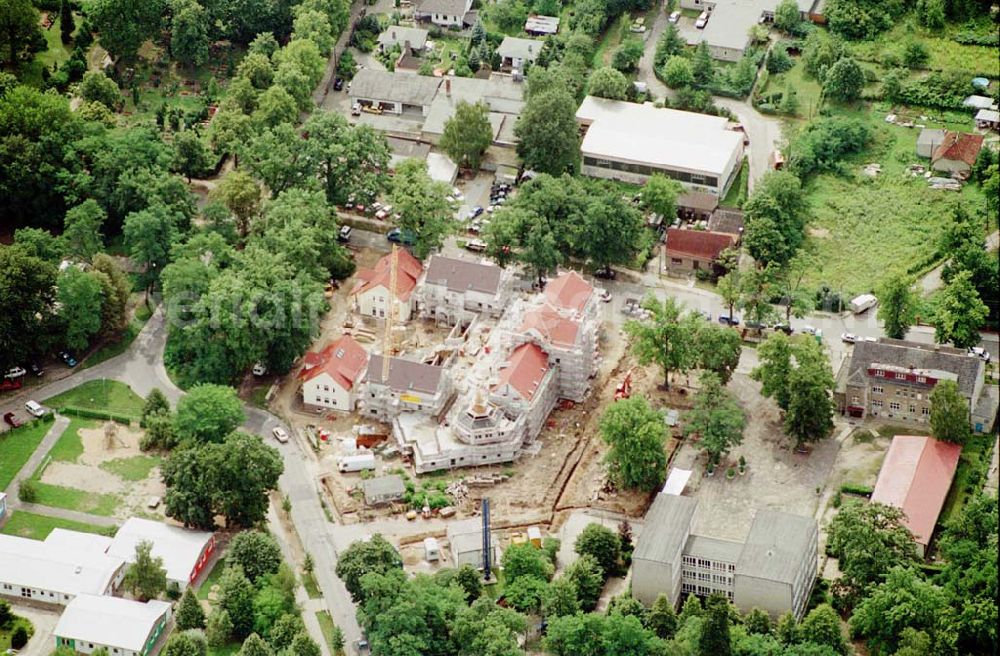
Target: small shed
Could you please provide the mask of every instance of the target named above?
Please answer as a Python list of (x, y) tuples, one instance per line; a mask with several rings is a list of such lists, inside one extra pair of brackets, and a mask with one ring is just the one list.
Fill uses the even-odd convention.
[[(484, 565), (482, 518), (474, 517), (449, 524), (447, 528), (447, 535), (449, 542), (454, 566), (459, 567), (468, 564), (478, 569), (482, 569)], [(499, 550), (496, 535), (491, 533), (490, 538), (491, 562), (498, 565)]]
[(426, 537), (423, 541), (425, 559), (429, 562), (435, 562), (440, 560), (440, 546), (438, 540), (433, 537)]
[(978, 109), (996, 109), (997, 106), (993, 99), (987, 96), (977, 95), (971, 95), (964, 99), (962, 104), (964, 107)]
[(541, 549), (542, 543), (542, 537), (541, 530), (537, 527), (532, 526), (527, 529), (527, 537), (529, 542), (534, 546)]
[(983, 130), (996, 130), (1000, 129), (1000, 111), (988, 109), (982, 109), (975, 115), (975, 120), (977, 128)]
[(687, 192), (679, 195), (676, 202), (678, 217), (687, 220), (708, 220), (719, 204), (719, 199), (717, 195), (701, 192)]
[(941, 129), (924, 128), (918, 135), (916, 147), (916, 153), (918, 157), (930, 158), (937, 147), (944, 142), (945, 134), (945, 130)]
[(387, 475), (363, 481), (362, 484), (366, 504), (373, 506), (388, 503), (401, 499), (405, 491), (405, 485), (402, 479), (399, 475)]
[(560, 18), (556, 17), (539, 15), (533, 15), (528, 17), (524, 27), (524, 31), (529, 34), (536, 36), (545, 36), (557, 34), (559, 28)]

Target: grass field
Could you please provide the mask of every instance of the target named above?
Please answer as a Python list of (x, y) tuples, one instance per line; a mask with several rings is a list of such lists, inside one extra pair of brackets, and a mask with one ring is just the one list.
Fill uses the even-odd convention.
[(161, 458), (156, 456), (139, 455), (125, 458), (120, 458), (100, 463), (100, 468), (111, 473), (116, 475), (124, 480), (133, 482), (145, 480), (149, 475), (152, 470), (160, 464)]
[(821, 88), (819, 83), (806, 75), (801, 57), (794, 58), (795, 64), (792, 69), (784, 73), (769, 76), (767, 85), (762, 91), (763, 95), (778, 92), (784, 92), (789, 83), (796, 91), (799, 107), (796, 115), (800, 118), (811, 118), (818, 112), (820, 102)]
[(749, 165), (746, 157), (744, 157), (737, 179), (732, 185), (726, 195), (720, 203), (720, 207), (729, 207), (734, 208), (739, 206), (741, 198), (745, 200), (748, 188), (749, 172)]
[(316, 611), (316, 617), (324, 637), (327, 646), (331, 646), (333, 641), (334, 633), (336, 627), (328, 611)]
[(11, 637), (14, 631), (20, 626), (24, 626), (30, 637), (34, 632), (34, 628), (30, 621), (26, 618), (15, 615), (13, 620), (10, 625), (4, 628), (0, 628), (0, 652), (5, 653), (11, 646)]
[(81, 365), (82, 368), (88, 368), (101, 363), (122, 353), (129, 347), (151, 316), (152, 312), (145, 304), (140, 304), (136, 309), (135, 314), (118, 341), (108, 342), (87, 358)]
[(75, 417), (70, 420), (70, 424), (48, 454), (52, 460), (72, 463), (77, 462), (83, 451), (82, 439), (78, 431), (82, 429), (91, 429), (99, 427), (99, 421)]
[(44, 540), (55, 528), (59, 528), (87, 533), (106, 534), (105, 528), (84, 523), (27, 512), (22, 510), (15, 510), (0, 531), (4, 534), (17, 536), (39, 540)]
[(52, 407), (71, 406), (81, 408), (106, 411), (118, 414), (140, 417), (142, 411), (144, 400), (124, 384), (114, 380), (102, 380), (89, 381), (63, 393), (45, 400), (46, 404)]
[(197, 592), (198, 598), (204, 600), (208, 599), (209, 592), (211, 591), (212, 586), (216, 584), (220, 578), (225, 568), (225, 557), (220, 557), (205, 579), (201, 584)]
[(969, 497), (982, 491), (982, 487), (992, 454), (993, 437), (988, 435), (975, 435), (963, 448), (952, 485), (941, 512), (938, 522), (941, 526), (960, 513)]
[(0, 490), (5, 489), (28, 460), (52, 425), (52, 421), (25, 426), (15, 430), (0, 433), (0, 486)]
[(317, 599), (323, 597), (320, 591), (314, 575), (312, 573), (304, 572), (301, 575), (301, 581), (310, 599)]
[(103, 516), (113, 516), (119, 504), (120, 499), (117, 495), (89, 492), (67, 487), (45, 483), (35, 480), (35, 486), (37, 493), (36, 503), (52, 507), (88, 513)]
[(888, 53), (900, 54), (903, 44), (915, 39), (926, 47), (930, 56), (926, 69), (957, 71), (969, 76), (984, 75), (995, 79), (1000, 76), (1000, 61), (997, 57), (995, 48), (960, 44), (948, 38), (939, 31), (930, 31), (917, 25), (911, 20), (906, 20), (899, 23), (890, 31), (880, 36), (877, 40), (853, 43), (850, 47), (855, 56), (866, 61), (880, 61), (882, 56)]

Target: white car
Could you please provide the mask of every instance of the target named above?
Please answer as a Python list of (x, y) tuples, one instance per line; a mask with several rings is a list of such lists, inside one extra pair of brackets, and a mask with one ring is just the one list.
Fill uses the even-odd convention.
[(991, 354), (981, 347), (970, 347), (968, 354), (971, 356), (979, 357), (979, 358), (988, 363), (991, 359)]
[(610, 292), (606, 289), (602, 289), (599, 295), (600, 301), (606, 303), (611, 301), (612, 299)]
[(24, 405), (25, 409), (32, 415), (39, 418), (45, 415), (45, 409), (37, 402), (33, 400), (28, 400)]
[(807, 325), (802, 328), (801, 331), (806, 334), (813, 335), (817, 334), (817, 328)]
[(467, 241), (465, 245), (465, 249), (475, 252), (481, 252), (485, 251), (487, 247), (487, 243), (485, 241), (478, 239), (472, 239)]
[(841, 340), (846, 343), (850, 344), (854, 344), (859, 340), (858, 336), (851, 333), (845, 333), (847, 332), (841, 334)]
[(464, 196), (460, 190), (456, 187), (452, 189), (452, 193), (451, 195), (458, 200), (463, 200)]
[(669, 23), (677, 23), (681, 15), (681, 11), (674, 11), (669, 15), (668, 20)]
[(284, 444), (289, 441), (289, 436), (286, 430), (280, 426), (273, 428), (272, 433), (274, 437), (279, 443)]
[(5, 373), (5, 378), (10, 379), (14, 379), (19, 378), (25, 376), (27, 372), (24, 368), (18, 366), (12, 368)]
[(253, 375), (258, 376), (264, 376), (267, 372), (267, 368), (262, 362), (258, 362), (253, 366), (252, 371)]

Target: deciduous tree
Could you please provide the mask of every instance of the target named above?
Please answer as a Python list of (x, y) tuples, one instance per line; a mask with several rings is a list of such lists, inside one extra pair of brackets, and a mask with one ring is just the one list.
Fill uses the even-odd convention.
[(489, 121), (489, 108), (484, 102), (470, 103), (463, 100), (458, 103), (454, 114), (445, 124), (443, 133), (439, 145), (458, 166), (476, 171), (479, 167), (481, 156), (493, 141), (493, 131)]
[(254, 620), (254, 598), (256, 593), (253, 585), (239, 567), (227, 566), (219, 581), (218, 601), (219, 607), (223, 609), (229, 614), (233, 627), (233, 636), (241, 641), (252, 633)]
[(194, 67), (200, 66), (209, 60), (209, 16), (203, 7), (194, 0), (173, 0), (171, 23), (171, 39), (170, 43), (172, 55), (176, 60), (184, 65)]
[(232, 213), (236, 218), (236, 227), (241, 238), (246, 238), (250, 230), (252, 221), (256, 216), (259, 210), (261, 199), (261, 190), (259, 186), (245, 171), (235, 170), (226, 175), (212, 192), (213, 199), (222, 202)]
[(571, 93), (565, 87), (558, 86), (530, 94), (514, 130), (519, 141), (516, 149), (526, 168), (558, 176), (565, 172), (576, 170), (579, 154), (579, 134), (575, 116), (577, 103)]
[(829, 647), (837, 654), (844, 655), (849, 653), (849, 646), (842, 629), (839, 614), (828, 604), (821, 604), (809, 611), (801, 624), (802, 635), (806, 637), (809, 642)]
[(119, 110), (122, 104), (122, 96), (117, 84), (102, 72), (98, 71), (87, 71), (83, 76), (78, 88), (79, 95), (86, 101), (100, 103), (113, 112)]
[(450, 190), (447, 185), (431, 179), (425, 162), (410, 159), (397, 167), (389, 197), (389, 201), (402, 216), (400, 223), (400, 229), (411, 231), (416, 237), (413, 249), (415, 255), (421, 260), (440, 247), (451, 228), (450, 209), (446, 199)]
[(165, 0), (95, 0), (88, 4), (87, 15), (94, 28), (100, 35), (100, 43), (114, 58), (129, 61), (134, 59), (140, 46), (148, 39), (153, 38), (160, 28), (166, 5)]
[(858, 604), (849, 620), (853, 634), (866, 637), (868, 646), (879, 653), (890, 653), (897, 647), (903, 630), (907, 628), (924, 631), (931, 639), (937, 653), (951, 653), (954, 648), (950, 624), (952, 616), (947, 597), (943, 589), (921, 578), (915, 569), (908, 567), (896, 566), (885, 573), (885, 580), (875, 586), (869, 595)]
[(892, 567), (911, 564), (917, 556), (913, 535), (904, 523), (905, 515), (901, 509), (879, 503), (867, 503), (853, 502), (844, 505), (831, 523), (828, 543), (831, 553), (838, 558), (844, 582), (855, 595), (868, 586), (882, 582)]
[(268, 533), (256, 530), (249, 530), (237, 534), (231, 542), (227, 554), (227, 564), (233, 564), (240, 565), (251, 582), (255, 582), (263, 577), (277, 572), (282, 560), (281, 549), (274, 537)]
[(146, 292), (147, 302), (150, 289), (158, 281), (160, 273), (168, 261), (170, 247), (176, 241), (178, 234), (173, 217), (163, 205), (157, 205), (147, 209), (129, 214), (126, 218), (123, 233), (126, 246), (134, 263), (141, 267), (139, 278)]
[(865, 83), (864, 72), (856, 60), (851, 57), (842, 57), (833, 64), (827, 71), (823, 83), (823, 89), (826, 96), (836, 100), (847, 102), (853, 101), (859, 98)]
[(934, 437), (938, 439), (962, 445), (966, 444), (971, 437), (969, 401), (960, 391), (956, 382), (951, 380), (940, 380), (934, 387), (929, 396), (930, 404), (930, 424)]
[(227, 386), (211, 384), (202, 384), (192, 388), (178, 403), (175, 424), (179, 437), (197, 443), (215, 442), (220, 443), (245, 420), (242, 404), (233, 388)]
[(45, 48), (45, 40), (41, 33), (39, 26), (39, 14), (30, 0), (6, 0), (0, 7), (0, 50), (3, 54), (9, 66), (13, 67), (17, 65), (22, 58), (26, 58), (32, 53)]
[(607, 458), (612, 477), (624, 488), (650, 491), (662, 484), (666, 463), (664, 444), (666, 430), (662, 415), (650, 407), (644, 398), (635, 396), (617, 402), (605, 411), (600, 424), (601, 437), (611, 446)]
[(683, 190), (679, 183), (657, 172), (648, 178), (642, 189), (641, 196), (642, 205), (645, 210), (660, 215), (665, 222), (671, 222), (677, 213), (676, 200)]
[(574, 544), (574, 551), (580, 556), (588, 554), (594, 557), (600, 565), (605, 576), (610, 576), (615, 574), (619, 566), (619, 561), (621, 554), (621, 544), (617, 533), (597, 523), (589, 523), (578, 536)]
[(157, 598), (166, 588), (167, 584), (166, 571), (161, 557), (152, 555), (153, 543), (149, 541), (141, 541), (135, 545), (134, 561), (130, 566), (122, 584), (136, 597), (141, 601)]
[(606, 194), (591, 198), (586, 207), (583, 224), (579, 233), (580, 254), (585, 255), (591, 265), (610, 274), (612, 265), (624, 265), (633, 263), (645, 237), (645, 226), (641, 214), (632, 206), (624, 201), (619, 195)]
[(91, 198), (67, 211), (62, 238), (65, 249), (66, 255), (79, 261), (88, 262), (103, 248), (101, 228), (107, 216), (104, 210)]
[(174, 135), (173, 144), (174, 151), (173, 170), (184, 175), (190, 184), (192, 178), (206, 173), (211, 164), (208, 150), (200, 135), (194, 129), (188, 129)]
[(709, 454), (711, 462), (716, 462), (733, 447), (742, 443), (745, 420), (744, 413), (735, 400), (723, 387), (717, 375), (711, 372), (704, 372), (700, 377), (701, 389), (695, 394), (693, 408), (685, 414), (684, 435), (697, 434), (700, 438), (700, 446)]
[(705, 620), (702, 625), (698, 643), (699, 653), (703, 656), (728, 656), (732, 651), (729, 622), (730, 612), (730, 606), (727, 599), (717, 594), (712, 594), (707, 600), (705, 606)]
[(633, 348), (641, 365), (656, 363), (662, 369), (664, 376), (664, 388), (669, 389), (671, 372), (686, 372), (695, 364), (696, 352), (693, 341), (702, 319), (690, 314), (681, 315), (682, 308), (673, 297), (668, 296), (663, 302), (650, 295), (642, 302), (642, 307), (651, 313), (650, 319), (643, 321), (628, 321), (625, 326), (626, 332), (634, 339)]
[(982, 301), (971, 280), (971, 272), (964, 270), (956, 273), (937, 297), (934, 311), (935, 339), (937, 343), (951, 343), (958, 348), (969, 348), (978, 344), (981, 339), (979, 332), (988, 315), (988, 308)]
[(101, 329), (101, 311), (103, 292), (100, 281), (95, 275), (81, 270), (76, 267), (68, 267), (59, 274), (58, 283), (59, 318), (65, 328), (65, 343), (67, 347), (80, 351), (86, 349), (91, 339)]
[(379, 534), (375, 534), (370, 540), (353, 542), (339, 557), (336, 569), (337, 576), (344, 582), (345, 586), (357, 603), (363, 603), (365, 597), (361, 585), (361, 580), (365, 574), (374, 573), (383, 574), (392, 570), (402, 570), (402, 561), (396, 549), (383, 537)]
[(189, 631), (177, 632), (170, 636), (162, 652), (163, 656), (206, 656), (207, 652), (207, 641), (200, 631), (194, 630)]
[(586, 611), (593, 610), (596, 606), (604, 586), (604, 576), (600, 565), (593, 556), (585, 555), (580, 557), (565, 570), (564, 576), (572, 582), (577, 591), (577, 598), (581, 608)]
[(834, 381), (828, 358), (819, 345), (810, 339), (795, 345), (794, 351), (796, 365), (788, 375), (788, 390), (789, 400), (785, 420), (785, 432), (795, 439), (797, 445), (818, 440), (828, 435), (833, 428), (833, 418), (834, 404), (831, 396), (834, 385)]
[(588, 84), (590, 95), (615, 100), (627, 100), (630, 83), (623, 73), (611, 67), (603, 67), (594, 71), (591, 75)]
[(673, 55), (665, 63), (662, 69), (662, 76), (665, 84), (669, 87), (675, 89), (691, 86), (695, 79), (690, 60), (680, 55)]

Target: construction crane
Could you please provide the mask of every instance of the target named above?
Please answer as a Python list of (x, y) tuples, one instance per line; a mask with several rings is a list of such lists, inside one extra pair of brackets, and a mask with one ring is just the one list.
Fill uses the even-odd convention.
[(389, 264), (388, 307), (385, 320), (382, 348), (383, 352), (381, 379), (382, 385), (388, 385), (390, 366), (390, 358), (392, 354), (392, 333), (394, 326), (394, 316), (396, 307), (395, 298), (398, 274), (397, 267), (397, 245), (393, 243), (389, 258)]

